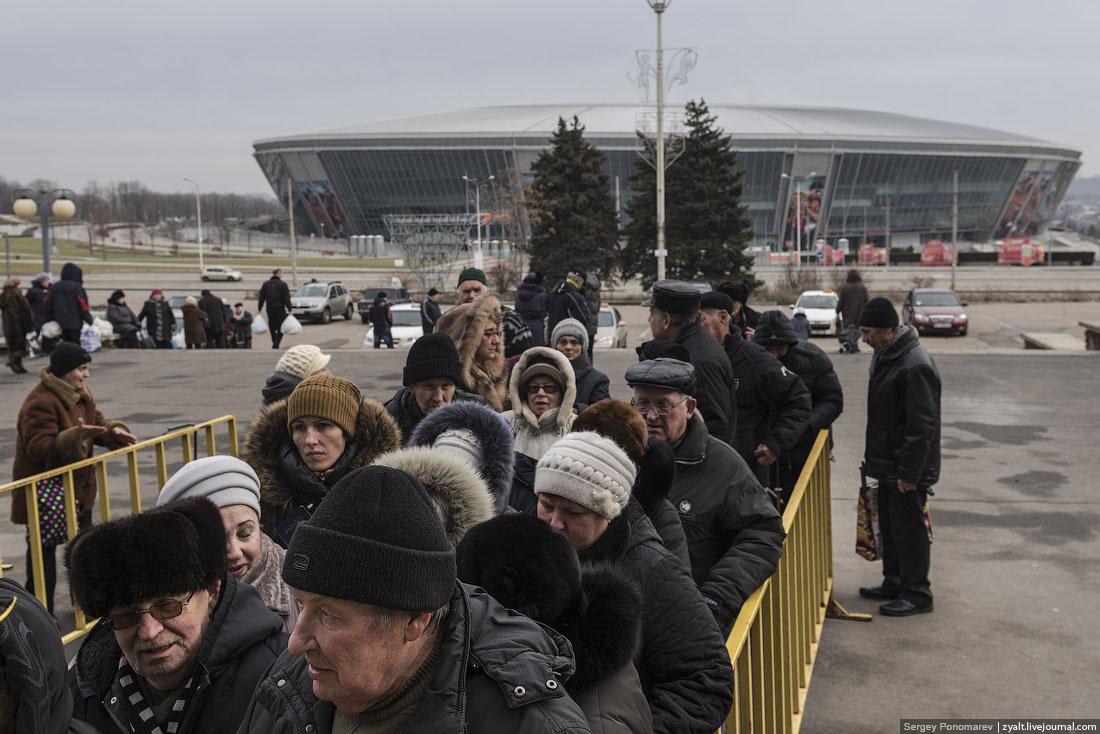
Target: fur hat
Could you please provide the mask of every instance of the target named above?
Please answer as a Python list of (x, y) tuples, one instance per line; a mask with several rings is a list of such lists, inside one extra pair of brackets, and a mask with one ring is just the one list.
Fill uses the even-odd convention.
[(357, 418), (362, 398), (358, 387), (348, 380), (330, 375), (314, 375), (305, 379), (295, 387), (287, 401), (287, 426), (290, 427), (296, 419), (303, 417), (316, 417), (328, 419), (337, 425), (350, 437), (355, 435)]
[(572, 432), (591, 431), (611, 439), (622, 448), (633, 462), (639, 463), (646, 452), (647, 434), (645, 419), (630, 404), (622, 401), (608, 399), (595, 403), (582, 412), (574, 421), (572, 427)]
[(612, 440), (594, 432), (569, 433), (554, 443), (537, 463), (534, 487), (535, 494), (549, 493), (573, 501), (611, 521), (619, 516), (628, 503), (636, 474), (636, 468), (624, 451)]
[(78, 603), (91, 618), (107, 616), (113, 608), (138, 604), (161, 597), (189, 593), (209, 586), (223, 577), (226, 566), (224, 525), (217, 507), (206, 498), (194, 497), (86, 529), (66, 546), (65, 559), (71, 589)]

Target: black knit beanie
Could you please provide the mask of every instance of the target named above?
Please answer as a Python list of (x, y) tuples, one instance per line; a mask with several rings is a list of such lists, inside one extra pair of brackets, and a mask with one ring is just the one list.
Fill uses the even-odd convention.
[(310, 519), (299, 524), (290, 540), (282, 570), (283, 579), (293, 588), (316, 594), (408, 612), (435, 611), (451, 598), (456, 581), (456, 553), (424, 487), (404, 471), (378, 466), (370, 466), (353, 471), (331, 488)]
[(49, 372), (56, 376), (60, 377), (77, 368), (92, 361), (92, 357), (80, 346), (71, 342), (63, 341), (56, 346), (51, 353), (50, 357)]
[(752, 341), (766, 348), (786, 346), (796, 344), (799, 340), (790, 319), (783, 312), (776, 310), (769, 310), (761, 314), (753, 334)]
[(444, 333), (433, 333), (422, 336), (414, 342), (409, 351), (403, 373), (403, 385), (407, 387), (418, 381), (436, 378), (448, 378), (454, 381), (456, 385), (462, 384), (461, 376), (462, 366), (454, 342)]
[(458, 285), (469, 280), (475, 280), (480, 282), (484, 285), (488, 286), (487, 279), (484, 271), (478, 268), (468, 267), (461, 271), (458, 278)]
[(859, 317), (858, 325), (863, 327), (880, 328), (895, 328), (899, 326), (898, 314), (890, 301), (883, 297), (876, 297), (867, 302)]

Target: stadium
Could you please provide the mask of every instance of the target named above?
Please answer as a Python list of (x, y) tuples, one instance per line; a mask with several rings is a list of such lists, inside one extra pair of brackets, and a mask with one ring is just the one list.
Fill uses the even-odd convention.
[[(978, 242), (1043, 231), (1080, 164), (1080, 152), (1057, 144), (998, 130), (891, 113), (833, 108), (775, 107), (719, 104), (709, 106), (738, 152), (738, 166), (745, 172), (742, 202), (753, 220), (755, 247), (789, 248), (800, 229), (804, 243), (845, 238), (901, 247), (951, 235), (956, 171), (959, 239)], [(389, 235), (386, 214), (470, 214), (478, 201), (489, 239), (520, 242), (528, 229), (523, 201), (532, 162), (546, 146), (559, 118), (579, 117), (588, 139), (606, 154), (610, 185), (622, 210), (633, 195), (628, 182), (641, 153), (635, 130), (650, 130), (656, 122), (653, 105), (596, 104), (499, 106), (406, 117), (323, 131), (255, 141), (254, 156), (278, 197), (286, 202), (288, 181), (293, 187), (296, 217), (317, 236)]]

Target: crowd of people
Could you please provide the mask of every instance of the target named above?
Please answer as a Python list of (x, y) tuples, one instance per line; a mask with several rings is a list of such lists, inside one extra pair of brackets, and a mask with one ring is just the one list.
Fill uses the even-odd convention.
[[(401, 389), (384, 404), (364, 397), (358, 385), (329, 369), (330, 357), (311, 344), (288, 348), (262, 390), (263, 407), (250, 425), (240, 458), (212, 456), (188, 463), (165, 483), (154, 510), (92, 526), (96, 479), (91, 469), (74, 475), (81, 531), (63, 552), (74, 600), (99, 623), (85, 639), (67, 676), (49, 657), (44, 688), (29, 693), (8, 675), (13, 722), (32, 706), (48, 731), (61, 719), (102, 731), (379, 732), (712, 732), (720, 728), (733, 700), (733, 672), (725, 641), (746, 599), (776, 570), (786, 540), (781, 512), (820, 429), (828, 429), (844, 407), (840, 386), (827, 355), (796, 335), (790, 320), (778, 310), (748, 316), (743, 290), (662, 280), (648, 302), (653, 336), (624, 375), (629, 394), (616, 396), (589, 358), (593, 333), (579, 272), (552, 289), (542, 321), (503, 307), (481, 272), (470, 267), (458, 278), (459, 306), (424, 319), (426, 333), (408, 350)], [(933, 363), (887, 301), (873, 298), (858, 319), (864, 339), (875, 349), (866, 457), (867, 471), (882, 481), (884, 582), (859, 593), (886, 601), (882, 613), (901, 616), (932, 610), (922, 510), (938, 474), (939, 384)], [(15, 477), (26, 477), (91, 455), (93, 443), (115, 447), (136, 441), (126, 426), (103, 418), (86, 385), (91, 357), (74, 344), (57, 347), (19, 415)], [(52, 612), (55, 545), (45, 546), (47, 611), (9, 581), (0, 586), (0, 607), (9, 595), (27, 626)], [(26, 524), (25, 500), (15, 493), (12, 519)], [(0, 647), (7, 653), (13, 622), (0, 624)]]

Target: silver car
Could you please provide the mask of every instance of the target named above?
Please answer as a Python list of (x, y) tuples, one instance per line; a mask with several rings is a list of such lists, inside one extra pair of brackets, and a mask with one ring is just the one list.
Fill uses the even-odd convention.
[(312, 281), (303, 285), (292, 295), (291, 304), (294, 314), (300, 321), (310, 320), (328, 324), (335, 315), (341, 315), (348, 320), (353, 318), (355, 311), (350, 294), (340, 281), (322, 282)]

